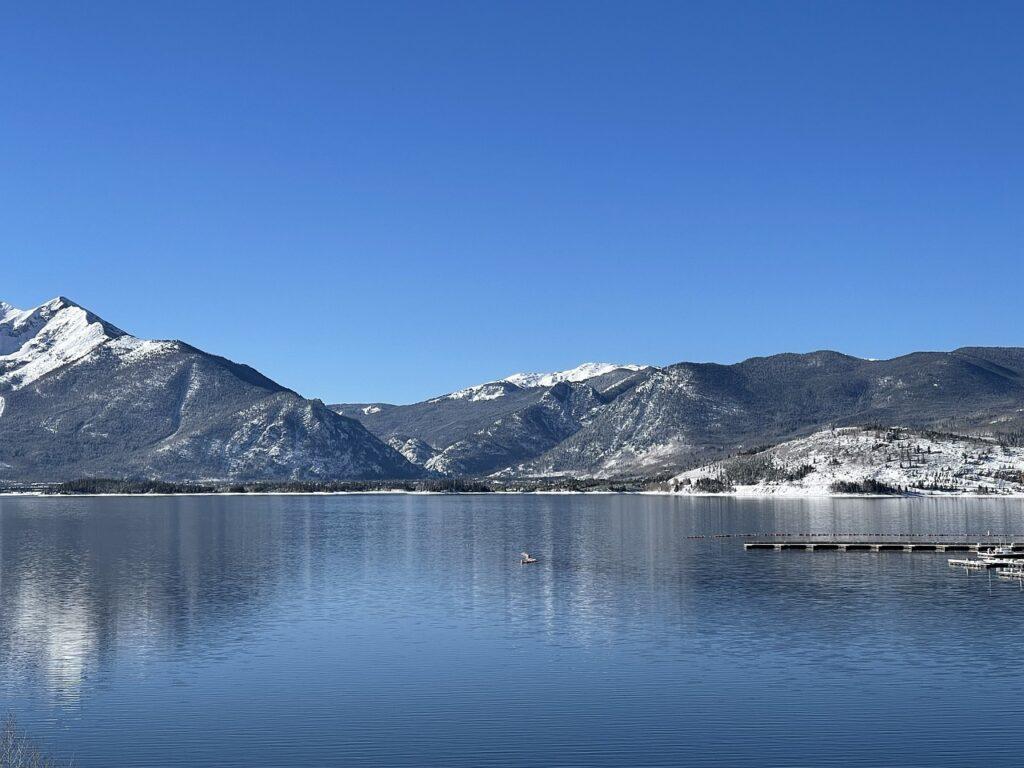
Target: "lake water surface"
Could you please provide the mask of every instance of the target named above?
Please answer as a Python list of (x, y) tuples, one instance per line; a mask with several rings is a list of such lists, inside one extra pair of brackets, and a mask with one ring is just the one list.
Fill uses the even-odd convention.
[[(1019, 584), (949, 569), (944, 553), (743, 552), (742, 539), (687, 536), (772, 531), (1024, 533), (1024, 502), (1017, 500), (751, 500), (626, 496), (362, 496), (324, 497), (0, 498), (0, 704), (52, 750), (82, 766), (343, 766), (702, 765), (745, 766), (1018, 764), (1023, 727), (1016, 694), (1024, 639), (1024, 595)], [(542, 558), (536, 566), (517, 565), (523, 548)]]

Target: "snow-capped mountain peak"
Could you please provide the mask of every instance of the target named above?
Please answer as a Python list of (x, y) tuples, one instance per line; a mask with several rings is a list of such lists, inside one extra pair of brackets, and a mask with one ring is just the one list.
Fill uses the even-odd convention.
[(63, 297), (58, 297), (33, 309), (21, 310), (5, 303), (0, 304), (0, 389), (17, 389), (27, 385), (53, 370), (88, 354), (104, 343), (127, 336), (124, 332), (93, 315), (75, 303)]
[(564, 371), (541, 373), (516, 373), (502, 379), (468, 387), (431, 400), (430, 402), (451, 399), (458, 400), (462, 399), (473, 401), (492, 400), (503, 397), (511, 391), (543, 387), (550, 387), (562, 382), (582, 382), (618, 370), (639, 371), (651, 367), (642, 365), (588, 362)]
[(593, 362), (588, 362), (567, 370), (544, 373), (516, 373), (504, 378), (503, 381), (525, 388), (553, 386), (561, 382), (582, 382), (618, 370), (638, 371), (650, 367), (633, 364), (620, 364)]

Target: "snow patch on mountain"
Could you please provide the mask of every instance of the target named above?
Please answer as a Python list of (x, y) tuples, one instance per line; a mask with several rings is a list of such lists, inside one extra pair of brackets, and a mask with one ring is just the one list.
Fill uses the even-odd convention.
[(503, 382), (494, 382), (468, 387), (438, 398), (433, 399), (427, 402), (438, 402), (444, 400), (466, 400), (473, 402), (492, 400), (505, 396), (509, 389), (507, 384)]
[(142, 340), (126, 334), (108, 342), (107, 346), (114, 352), (122, 363), (135, 363), (155, 356), (173, 351), (179, 347), (179, 342), (167, 341)]

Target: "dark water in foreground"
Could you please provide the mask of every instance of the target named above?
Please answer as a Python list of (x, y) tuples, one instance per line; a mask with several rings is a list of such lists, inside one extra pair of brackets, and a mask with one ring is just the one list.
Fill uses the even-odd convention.
[[(618, 496), (465, 497), (353, 496), (111, 499), (0, 499), (0, 703), (58, 754), (74, 757), (78, 766), (639, 765), (722, 765), (729, 766), (1018, 764), (1023, 727), (1016, 693), (1024, 634), (1024, 593), (1017, 584), (948, 569), (945, 554), (744, 552), (739, 539), (686, 539), (687, 535), (759, 531), (1024, 532), (1024, 502), (963, 500), (752, 501)], [(523, 547), (543, 560), (521, 568), (514, 558)]]

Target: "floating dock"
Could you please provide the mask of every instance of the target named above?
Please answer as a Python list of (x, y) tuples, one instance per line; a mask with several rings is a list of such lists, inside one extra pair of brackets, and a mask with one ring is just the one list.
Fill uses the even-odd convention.
[(853, 551), (945, 552), (949, 551), (984, 552), (1000, 547), (1010, 548), (1014, 551), (1024, 551), (1024, 543), (988, 540), (943, 538), (939, 539), (914, 538), (910, 539), (882, 538), (862, 538), (836, 539), (824, 538), (774, 539), (749, 541), (744, 543), (744, 548), (748, 550), (762, 550)]
[(1002, 559), (984, 558), (986, 559), (950, 559), (946, 562), (952, 567), (976, 569), (982, 570), (995, 568), (1000, 569), (1005, 569), (1010, 567), (1017, 561)]

